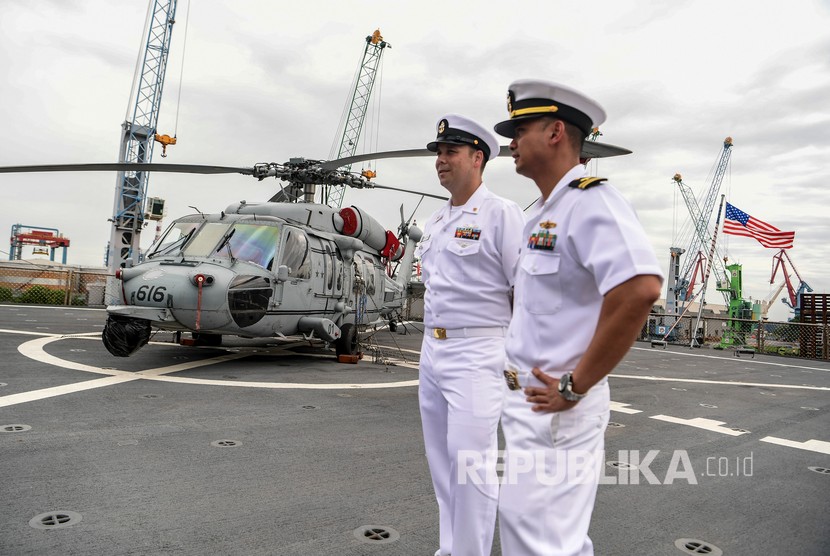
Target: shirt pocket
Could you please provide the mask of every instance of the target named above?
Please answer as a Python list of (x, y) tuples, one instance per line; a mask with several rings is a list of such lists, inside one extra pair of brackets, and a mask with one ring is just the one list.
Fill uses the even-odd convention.
[(524, 257), (521, 262), (521, 269), (524, 275), (523, 304), (528, 312), (534, 314), (552, 314), (558, 312), (562, 305), (562, 292), (559, 254), (551, 254), (543, 255), (535, 254)]
[(452, 276), (458, 278), (479, 278), (480, 273), (479, 258), (477, 255), (481, 250), (481, 246), (478, 242), (472, 241), (464, 241), (452, 240), (447, 244), (446, 249), (450, 255), (446, 259), (448, 263), (448, 273)]
[(430, 239), (423, 241), (419, 242), (416, 248), (415, 252), (415, 256), (418, 258), (423, 259), (424, 256), (431, 247), (432, 240)]

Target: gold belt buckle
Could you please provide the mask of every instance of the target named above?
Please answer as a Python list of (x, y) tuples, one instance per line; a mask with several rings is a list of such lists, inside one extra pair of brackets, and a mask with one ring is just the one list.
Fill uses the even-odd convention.
[(515, 369), (510, 367), (504, 370), (504, 375), (507, 385), (508, 389), (513, 390), (518, 390), (522, 388), (519, 382), (518, 371)]
[(433, 337), (437, 339), (442, 339), (440, 340), (446, 339), (446, 329), (442, 328), (434, 328), (433, 331)]

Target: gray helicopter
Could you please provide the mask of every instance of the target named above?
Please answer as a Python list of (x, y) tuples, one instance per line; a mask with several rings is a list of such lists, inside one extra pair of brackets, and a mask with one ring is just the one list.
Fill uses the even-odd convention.
[[(288, 182), (268, 202), (254, 203), (238, 202), (215, 214), (195, 213), (175, 220), (145, 254), (144, 260), (134, 265), (129, 260), (114, 272), (120, 291), (119, 301), (107, 306), (108, 318), (101, 337), (110, 354), (126, 358), (148, 343), (153, 328), (191, 334), (190, 344), (220, 346), (223, 334), (254, 338), (297, 337), (334, 345), (337, 356), (355, 357), (359, 351), (359, 332), (386, 324), (394, 328), (403, 306), (411, 279), (415, 248), (423, 232), (404, 218), (403, 205), (397, 234), (386, 229), (359, 207), (334, 208), (314, 201), (317, 186), (387, 189), (446, 200), (446, 197), (376, 184), (363, 175), (337, 169), (363, 160), (435, 155), (424, 148), (354, 156), (331, 161), (292, 159), (285, 164), (267, 163), (244, 167), (143, 163), (109, 163), (0, 167), (0, 173), (58, 171), (118, 171), (139, 173), (150, 171), (211, 174), (234, 173), (249, 175), (261, 180), (271, 177)], [(629, 150), (607, 144), (585, 141), (582, 160), (626, 154)], [(503, 146), (499, 156), (511, 156), (508, 148)]]

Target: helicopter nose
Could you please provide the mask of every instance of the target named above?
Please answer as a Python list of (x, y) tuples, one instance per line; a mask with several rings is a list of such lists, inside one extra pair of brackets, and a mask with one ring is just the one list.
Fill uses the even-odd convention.
[(252, 268), (247, 268), (240, 273), (220, 265), (205, 264), (181, 266), (167, 264), (163, 266), (145, 266), (141, 272), (124, 272), (121, 277), (126, 301), (128, 305), (151, 308), (165, 308), (181, 325), (194, 330), (210, 330), (242, 328), (250, 326), (258, 322), (266, 315), (273, 292), (273, 281), (271, 277)]
[(228, 305), (232, 320), (242, 329), (258, 322), (266, 315), (272, 294), (272, 282), (269, 277), (260, 275), (237, 275), (231, 280), (228, 290)]

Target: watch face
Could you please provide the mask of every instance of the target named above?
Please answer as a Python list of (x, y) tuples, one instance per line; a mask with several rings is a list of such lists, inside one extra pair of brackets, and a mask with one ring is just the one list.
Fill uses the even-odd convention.
[(568, 385), (570, 381), (570, 374), (566, 372), (560, 379), (559, 385), (558, 389), (560, 393), (564, 392), (568, 389)]

